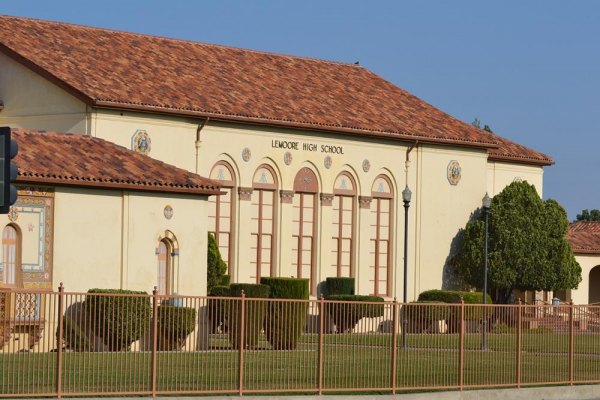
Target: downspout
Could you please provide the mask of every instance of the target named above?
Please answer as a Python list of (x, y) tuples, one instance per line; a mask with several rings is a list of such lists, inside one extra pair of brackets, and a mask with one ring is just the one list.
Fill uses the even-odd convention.
[(201, 144), (200, 135), (201, 137), (201, 132), (204, 127), (208, 122), (211, 119), (208, 117), (199, 125), (198, 126), (196, 131), (195, 150), (196, 164), (195, 173), (198, 174), (199, 172), (199, 153)]

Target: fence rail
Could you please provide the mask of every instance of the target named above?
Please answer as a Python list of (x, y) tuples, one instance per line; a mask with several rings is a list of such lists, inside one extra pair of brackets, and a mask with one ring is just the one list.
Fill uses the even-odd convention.
[(180, 296), (65, 292), (62, 288), (57, 292), (0, 290), (0, 397), (124, 395), (282, 393), (389, 392), (435, 389), (454, 389), (590, 383), (600, 382), (600, 305), (491, 305), (378, 302), (342, 302), (321, 300), (290, 300)]

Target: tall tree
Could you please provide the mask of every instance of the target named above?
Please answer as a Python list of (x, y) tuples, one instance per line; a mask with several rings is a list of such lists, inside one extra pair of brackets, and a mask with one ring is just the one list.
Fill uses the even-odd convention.
[[(543, 201), (537, 193), (534, 186), (524, 182), (513, 182), (493, 198), (489, 218), (488, 287), (500, 291), (500, 302), (506, 302), (514, 289), (525, 290), (556, 290), (576, 288), (581, 280), (581, 268), (576, 261), (566, 238), (569, 222), (564, 208), (554, 200)], [(475, 214), (475, 218), (468, 222), (462, 233), (462, 239), (457, 253), (452, 260), (452, 264), (465, 283), (478, 288), (483, 287), (484, 243), (484, 215), (479, 209)]]
[(579, 214), (577, 214), (576, 219), (578, 221), (600, 221), (600, 210), (596, 209), (592, 209), (591, 211), (587, 209), (585, 209)]

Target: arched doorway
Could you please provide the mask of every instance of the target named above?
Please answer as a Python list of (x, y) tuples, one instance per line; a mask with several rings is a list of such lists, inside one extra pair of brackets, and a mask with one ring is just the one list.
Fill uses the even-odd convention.
[(596, 303), (600, 303), (600, 264), (591, 269), (589, 276), (589, 295), (588, 302), (589, 304)]

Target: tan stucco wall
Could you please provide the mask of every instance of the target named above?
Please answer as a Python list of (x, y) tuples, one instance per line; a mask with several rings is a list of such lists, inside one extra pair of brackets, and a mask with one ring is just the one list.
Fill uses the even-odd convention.
[[(150, 292), (157, 283), (157, 262), (156, 249), (160, 240), (168, 229), (175, 235), (179, 248), (179, 255), (174, 257), (175, 275), (173, 291), (182, 294), (204, 295), (206, 278), (206, 198), (183, 196), (100, 190), (60, 188), (56, 191), (54, 265), (53, 287), (57, 287), (62, 281), (68, 291), (87, 291), (90, 287), (105, 288), (120, 288)], [(171, 221), (165, 218), (163, 212), (165, 205), (171, 205), (174, 212)]]
[(5, 126), (41, 129), (62, 132), (76, 132), (85, 133), (87, 124), (85, 104), (50, 82), (5, 55), (0, 54), (0, 100), (4, 102), (4, 108), (0, 113), (0, 125)]
[(520, 164), (512, 164), (504, 162), (489, 161), (487, 167), (487, 190), (490, 196), (494, 196), (503, 190), (503, 188), (515, 181), (522, 180), (534, 185), (541, 198), (543, 195), (543, 167)]
[(575, 254), (576, 259), (582, 269), (582, 280), (577, 289), (571, 291), (572, 301), (577, 304), (588, 304), (589, 300), (589, 295), (590, 283), (600, 291), (600, 281), (590, 282), (590, 273), (593, 268), (600, 265), (600, 254), (591, 255)]

